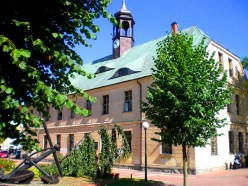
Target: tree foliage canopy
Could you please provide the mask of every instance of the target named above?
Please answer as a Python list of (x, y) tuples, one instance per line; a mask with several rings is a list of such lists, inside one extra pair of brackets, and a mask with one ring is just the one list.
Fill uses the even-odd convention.
[[(32, 129), (39, 127), (42, 121), (40, 117), (36, 117), (28, 111), (28, 108), (33, 107), (44, 117), (48, 117), (47, 106), (51, 105), (59, 111), (64, 104), (68, 108), (73, 110), (76, 114), (83, 115), (87, 115), (89, 110), (79, 107), (66, 97), (72, 92), (76, 96), (83, 96), (91, 101), (95, 100), (81, 90), (73, 86), (70, 81), (70, 78), (74, 78), (75, 73), (91, 78), (93, 76), (82, 70), (83, 59), (75, 52), (74, 47), (79, 44), (89, 46), (86, 39), (96, 39), (96, 34), (99, 30), (99, 27), (93, 23), (93, 20), (102, 16), (109, 19), (111, 22), (116, 23), (115, 18), (105, 9), (112, 0), (97, 0), (93, 1), (83, 0), (56, 0), (52, 1), (44, 0), (21, 0), (19, 1), (9, 0), (1, 2), (0, 21), (0, 54), (1, 58), (0, 69), (0, 136), (4, 138), (8, 137), (16, 139), (15, 143), (21, 143), (25, 149), (32, 146), (37, 142), (28, 136), (36, 135)], [(21, 134), (16, 127), (22, 123), (24, 130)]]
[[(245, 78), (247, 81), (248, 77), (248, 73), (247, 75), (248, 71), (247, 73), (248, 67), (248, 57), (244, 57), (241, 62), (243, 66), (245, 73), (244, 71), (245, 75)], [(246, 81), (244, 81), (243, 87), (247, 92), (248, 90), (248, 82)]]
[[(151, 120), (154, 125), (161, 129), (159, 133), (162, 137), (162, 141), (168, 144), (191, 146), (204, 146), (208, 143), (208, 139), (212, 138), (215, 134), (215, 129), (224, 126), (224, 119), (217, 116), (218, 112), (226, 106), (230, 102), (231, 88), (227, 89), (227, 85), (226, 73), (222, 74), (222, 68), (220, 64), (214, 60), (213, 55), (207, 52), (204, 40), (196, 46), (193, 45), (193, 37), (184, 33), (180, 32), (181, 33), (169, 35), (162, 41), (158, 44), (157, 55), (154, 60), (155, 64), (155, 68), (153, 68), (153, 83), (148, 89), (147, 102), (143, 102), (142, 110), (146, 113), (147, 118)], [(161, 141), (159, 138), (155, 140)]]
[(248, 68), (248, 57), (244, 57), (242, 60), (242, 64), (244, 68)]

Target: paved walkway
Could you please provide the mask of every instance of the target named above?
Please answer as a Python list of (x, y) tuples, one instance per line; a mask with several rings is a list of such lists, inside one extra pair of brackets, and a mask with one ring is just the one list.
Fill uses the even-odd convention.
[[(188, 185), (191, 186), (248, 186), (248, 168), (240, 168), (242, 169), (230, 170), (224, 170), (222, 171), (203, 174), (197, 175), (188, 175)], [(163, 182), (168, 186), (183, 186), (183, 175), (181, 174), (174, 174), (159, 172), (154, 172), (148, 171), (148, 180), (162, 181)], [(144, 179), (144, 171), (140, 171), (129, 169), (127, 169), (113, 168), (113, 173), (119, 173), (119, 177), (122, 178), (135, 178)], [(68, 186), (74, 185), (78, 186), (81, 185), (85, 185), (79, 183), (82, 182), (81, 178), (74, 178), (71, 180), (60, 178), (60, 183), (54, 185), (70, 185)], [(31, 185), (45, 185), (40, 181), (35, 181), (30, 184)], [(18, 165), (19, 163), (20, 159), (17, 163)], [(67, 184), (69, 180), (70, 184)], [(0, 186), (2, 186), (1, 182)], [(2, 184), (5, 185), (7, 184)]]
[[(248, 186), (248, 168), (241, 168), (243, 169), (231, 170), (226, 170), (222, 171), (203, 174), (197, 175), (188, 175), (188, 185), (191, 186)], [(160, 172), (151, 172), (149, 170), (147, 174), (148, 180), (152, 180), (161, 181), (165, 183), (169, 186), (183, 186), (183, 175), (181, 174), (172, 174)], [(114, 168), (113, 171), (115, 173), (120, 173), (119, 177), (122, 178), (137, 178), (141, 179), (144, 178), (144, 171), (140, 171), (128, 169), (124, 169)]]

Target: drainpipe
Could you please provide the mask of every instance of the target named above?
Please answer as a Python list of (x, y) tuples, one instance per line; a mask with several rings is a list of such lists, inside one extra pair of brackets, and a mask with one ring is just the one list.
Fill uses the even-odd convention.
[[(142, 103), (141, 105), (142, 102), (142, 86), (140, 82), (139, 83), (139, 79), (137, 79), (137, 83), (139, 84), (140, 90), (140, 109), (141, 109), (141, 108)], [(142, 114), (141, 110), (140, 111), (140, 122), (142, 119)]]
[[(141, 110), (140, 111), (140, 115), (139, 119), (140, 123), (140, 156), (139, 154), (140, 158), (140, 167), (142, 164), (142, 114)], [(141, 104), (142, 106), (141, 102), (142, 104), (142, 86), (140, 82), (139, 83), (139, 79), (137, 79), (137, 82), (139, 86), (140, 92), (140, 109), (141, 109)]]

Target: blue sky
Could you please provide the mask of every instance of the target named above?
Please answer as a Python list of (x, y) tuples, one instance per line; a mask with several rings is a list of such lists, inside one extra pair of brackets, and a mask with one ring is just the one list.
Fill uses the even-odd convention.
[[(215, 41), (242, 59), (243, 57), (248, 56), (248, 0), (206, 0), (202, 1), (196, 0), (126, 0), (126, 8), (131, 11), (136, 24), (134, 26), (134, 32), (135, 46), (163, 36), (166, 32), (170, 32), (172, 22), (177, 21), (180, 30), (194, 25), (197, 26)], [(102, 57), (112, 54), (112, 32), (113, 26), (108, 20), (101, 18), (94, 22), (100, 27), (100, 31), (97, 35), (97, 40), (88, 42), (93, 46), (90, 49), (83, 46), (78, 46), (76, 50), (85, 62), (83, 63), (91, 62)], [(114, 0), (107, 9), (113, 14), (121, 9), (122, 0)]]

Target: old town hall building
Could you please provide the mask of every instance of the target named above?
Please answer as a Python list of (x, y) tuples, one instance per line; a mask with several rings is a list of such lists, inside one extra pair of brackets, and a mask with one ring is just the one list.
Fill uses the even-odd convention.
[[(65, 107), (60, 112), (51, 107), (49, 108), (50, 118), (46, 121), (53, 143), (59, 143), (61, 146), (60, 153), (65, 154), (71, 150), (74, 145), (90, 133), (94, 138), (97, 151), (99, 153), (101, 149), (101, 140), (97, 131), (100, 126), (104, 125), (110, 130), (115, 124), (119, 124), (123, 129), (131, 147), (132, 155), (126, 162), (120, 162), (118, 166), (126, 166), (138, 169), (144, 168), (144, 129), (142, 129), (142, 120), (146, 115), (140, 111), (140, 101), (144, 101), (146, 98), (147, 87), (152, 83), (151, 69), (154, 65), (153, 57), (156, 56), (156, 51), (157, 43), (165, 38), (166, 36), (151, 41), (134, 47), (134, 39), (133, 31), (135, 22), (130, 11), (126, 7), (124, 0), (121, 10), (114, 14), (118, 22), (122, 24), (122, 28), (113, 27), (113, 49), (111, 55), (96, 60), (91, 63), (84, 65), (84, 69), (90, 73), (95, 74), (95, 78), (89, 80), (85, 77), (79, 76), (72, 80), (73, 84), (85, 91), (90, 95), (96, 98), (97, 101), (92, 103), (87, 101), (83, 97), (72, 98), (75, 103), (91, 111), (91, 115), (87, 117), (81, 117), (73, 113)], [(206, 36), (207, 51), (211, 52), (215, 52), (215, 60), (220, 62), (228, 73), (228, 82), (235, 85), (235, 92), (231, 98), (233, 102), (220, 112), (221, 117), (226, 117), (228, 124), (224, 127), (216, 131), (225, 134), (211, 140), (211, 145), (208, 145), (204, 148), (190, 148), (188, 167), (191, 172), (197, 174), (209, 171), (224, 169), (233, 159), (233, 154), (247, 154), (247, 118), (248, 114), (247, 103), (247, 95), (240, 86), (244, 80), (244, 71), (238, 57), (206, 35), (202, 30), (195, 26), (192, 26), (181, 31), (192, 35), (194, 40), (194, 44), (198, 44)], [(159, 130), (150, 124), (150, 126), (147, 130), (147, 143), (148, 169), (159, 169), (168, 172), (175, 170), (182, 171), (182, 152), (181, 147), (172, 146), (151, 140), (154, 137), (159, 138), (154, 133)], [(46, 137), (42, 128), (38, 129), (38, 139), (42, 148), (46, 147), (47, 143)], [(177, 30), (177, 26), (174, 22), (173, 27)], [(38, 114), (34, 108), (33, 112)]]

